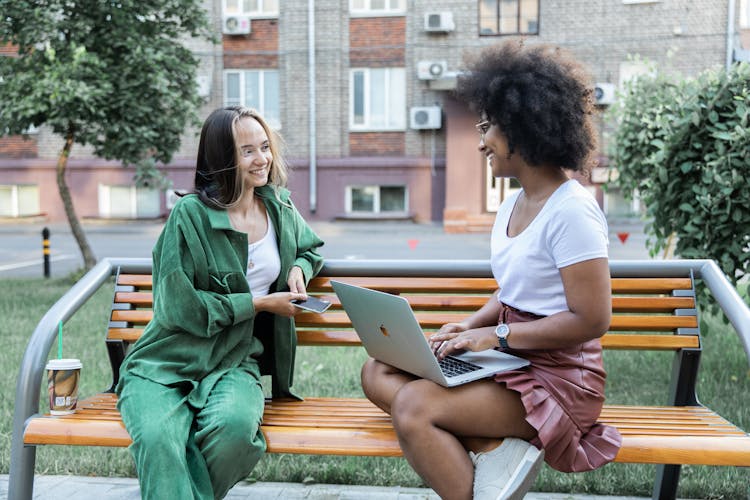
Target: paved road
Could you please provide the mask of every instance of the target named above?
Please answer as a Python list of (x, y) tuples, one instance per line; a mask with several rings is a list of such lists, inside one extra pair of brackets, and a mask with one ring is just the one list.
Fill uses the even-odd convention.
[[(489, 251), (489, 233), (446, 234), (440, 224), (417, 224), (410, 222), (314, 222), (310, 224), (326, 242), (321, 252), (328, 259), (486, 259)], [(86, 222), (84, 229), (96, 257), (150, 257), (152, 248), (162, 228), (162, 222)], [(0, 223), (0, 278), (43, 276), (42, 246), (42, 223)], [(64, 276), (82, 267), (82, 261), (78, 247), (67, 224), (50, 225), (50, 267), (52, 277)], [(610, 258), (615, 259), (648, 259), (642, 225), (638, 220), (610, 221)], [(618, 233), (628, 236), (624, 243), (619, 239)]]

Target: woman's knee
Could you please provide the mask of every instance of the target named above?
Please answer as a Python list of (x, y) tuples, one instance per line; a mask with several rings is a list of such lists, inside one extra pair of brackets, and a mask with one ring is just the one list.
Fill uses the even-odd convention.
[(384, 374), (384, 365), (370, 357), (363, 365), (361, 371), (361, 384), (365, 395), (369, 398), (377, 392), (377, 387)]
[(361, 383), (363, 391), (370, 400), (380, 405), (385, 404), (390, 406), (390, 395), (400, 383), (394, 377), (401, 372), (391, 366), (371, 358), (364, 363), (361, 372)]
[(431, 405), (430, 387), (433, 383), (426, 380), (417, 380), (404, 385), (395, 396), (391, 405), (391, 414), (394, 426), (399, 435), (410, 434), (417, 432), (429, 425), (433, 419), (431, 410), (435, 408), (433, 400)]
[(213, 442), (223, 449), (230, 448), (242, 449), (251, 446), (256, 446), (262, 418), (260, 412), (252, 411), (239, 406), (229, 407), (220, 413), (214, 415), (208, 425), (198, 431), (199, 443), (207, 439)]

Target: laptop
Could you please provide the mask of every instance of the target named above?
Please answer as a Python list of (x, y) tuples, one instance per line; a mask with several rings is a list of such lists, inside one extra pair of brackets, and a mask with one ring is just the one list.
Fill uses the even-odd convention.
[(368, 354), (375, 359), (420, 377), (431, 380), (443, 386), (451, 387), (491, 376), (496, 373), (520, 368), (530, 363), (525, 359), (492, 349), (484, 351), (456, 353), (439, 361), (433, 352), (407, 300), (402, 297), (337, 281), (331, 280), (333, 288)]

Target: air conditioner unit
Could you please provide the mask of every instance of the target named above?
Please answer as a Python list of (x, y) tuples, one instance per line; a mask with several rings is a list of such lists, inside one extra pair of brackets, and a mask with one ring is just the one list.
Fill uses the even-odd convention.
[(433, 80), (441, 78), (447, 71), (447, 61), (419, 61), (417, 64), (417, 75), (420, 80)]
[(410, 108), (410, 127), (417, 130), (426, 129), (437, 129), (441, 128), (441, 108), (438, 106), (428, 106), (424, 107), (414, 107)]
[(250, 18), (246, 16), (234, 15), (223, 16), (222, 29), (222, 33), (230, 35), (245, 35), (251, 33), (251, 25)]
[(448, 11), (442, 12), (429, 12), (424, 14), (424, 30), (428, 32), (449, 32), (454, 30), (455, 26), (453, 18), (453, 13)]
[(609, 83), (596, 83), (594, 89), (594, 96), (596, 105), (607, 105), (615, 103), (615, 94), (616, 88), (615, 84)]

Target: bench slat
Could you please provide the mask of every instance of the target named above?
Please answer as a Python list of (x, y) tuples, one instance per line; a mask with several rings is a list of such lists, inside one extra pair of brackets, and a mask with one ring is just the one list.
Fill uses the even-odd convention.
[[(428, 291), (432, 290), (443, 291), (447, 288), (470, 290), (478, 292), (494, 291), (498, 286), (493, 278), (437, 278), (371, 277), (342, 277), (335, 279), (352, 284), (380, 289), (390, 289), (396, 292), (415, 291)], [(670, 293), (674, 290), (692, 290), (691, 278), (685, 278), (611, 278), (612, 290), (616, 293)], [(148, 289), (152, 289), (152, 275), (120, 274), (118, 278), (118, 284)], [(322, 291), (331, 292), (330, 278), (324, 277), (317, 277), (309, 282), (309, 291)], [(451, 283), (450, 287), (445, 286), (446, 281)]]
[(138, 307), (153, 307), (153, 292), (138, 291), (134, 292), (125, 292), (119, 291), (115, 293), (114, 303), (122, 303), (131, 304)]
[(118, 285), (128, 286), (132, 286), (141, 289), (152, 289), (152, 274), (123, 274), (118, 274), (117, 281)]
[(628, 316), (612, 316), (609, 330), (626, 331), (671, 331), (680, 328), (697, 328), (698, 324), (696, 316), (668, 316), (646, 315), (632, 315)]
[[(670, 312), (676, 309), (691, 309), (695, 307), (695, 300), (690, 297), (670, 297), (664, 296), (642, 297), (621, 297), (617, 296), (612, 298), (612, 311), (617, 312)], [(404, 295), (414, 310), (440, 310), (444, 309), (474, 311), (482, 307), (487, 301), (487, 295), (469, 296), (442, 295)], [(152, 307), (153, 301), (153, 292), (116, 292), (114, 303), (122, 303), (131, 304), (136, 307)], [(331, 302), (332, 310), (341, 309), (341, 303), (336, 295), (320, 295), (317, 297)]]
[(612, 290), (615, 293), (658, 293), (671, 294), (673, 290), (692, 290), (692, 283), (690, 277), (684, 278), (611, 278)]
[[(610, 325), (610, 330), (625, 331), (671, 331), (681, 328), (695, 328), (699, 325), (695, 316), (639, 315), (628, 315), (626, 316), (613, 316)], [(305, 312), (295, 315), (295, 322), (298, 327), (341, 328), (350, 327), (351, 323), (346, 313), (333, 311), (322, 314)], [(447, 323), (460, 321), (467, 317), (469, 313), (455, 313), (438, 311), (434, 312), (424, 312), (416, 311), (415, 315), (421, 326), (426, 329), (437, 329)], [(120, 321), (138, 325), (146, 325), (152, 318), (154, 313), (150, 310), (113, 310), (111, 316), (112, 321)]]
[(628, 297), (616, 296), (612, 298), (612, 308), (613, 312), (672, 312), (676, 309), (691, 309), (695, 308), (695, 300), (691, 297), (675, 297), (659, 296), (637, 297)]
[[(623, 334), (607, 333), (601, 340), (603, 348), (611, 349), (650, 350), (674, 350), (686, 348), (697, 348), (701, 345), (697, 335), (660, 335), (638, 334)], [(298, 345), (311, 346), (361, 346), (360, 339), (353, 330), (315, 330), (297, 329)], [(121, 340), (128, 343), (134, 343), (143, 333), (143, 328), (110, 328), (108, 332), (108, 340)]]
[(419, 277), (346, 277), (338, 278), (316, 277), (308, 284), (308, 291), (333, 293), (333, 289), (330, 283), (331, 279), (362, 287), (371, 288), (389, 293), (399, 294), (406, 293), (444, 293), (448, 290), (464, 293), (473, 293), (492, 294), (497, 288), (497, 282), (492, 278), (441, 278)]

